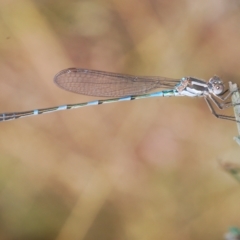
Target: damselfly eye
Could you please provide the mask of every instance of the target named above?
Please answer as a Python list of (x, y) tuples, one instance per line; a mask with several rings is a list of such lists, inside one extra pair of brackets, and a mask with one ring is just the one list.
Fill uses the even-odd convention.
[(209, 90), (215, 95), (221, 95), (224, 91), (224, 85), (222, 81), (218, 76), (216, 76), (212, 77), (209, 81)]
[(213, 89), (214, 94), (218, 95), (222, 93), (223, 93), (224, 89), (223, 85), (218, 85), (218, 84), (214, 86)]

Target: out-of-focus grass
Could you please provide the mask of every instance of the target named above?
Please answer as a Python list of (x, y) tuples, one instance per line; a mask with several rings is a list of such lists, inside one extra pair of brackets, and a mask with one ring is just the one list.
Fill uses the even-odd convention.
[[(238, 183), (223, 171), (217, 162), (218, 158), (228, 161), (239, 158), (239, 148), (231, 139), (236, 135), (235, 123), (215, 119), (209, 111), (203, 99), (173, 98), (162, 98), (119, 103), (51, 114), (0, 123), (0, 239), (133, 239), (222, 239), (228, 226), (239, 226), (239, 201), (240, 195)], [(143, 0), (121, 1), (117, 0), (59, 1), (46, 1), (14, 0), (0, 2), (0, 68), (1, 72), (0, 91), (0, 112), (19, 111), (92, 100), (92, 98), (62, 91), (53, 84), (52, 79), (57, 72), (67, 67), (80, 67), (140, 75), (159, 75), (176, 78), (189, 75), (207, 79), (216, 74), (226, 81), (238, 82), (240, 49), (240, 10), (238, 1), (217, 0), (199, 1), (182, 0), (178, 1)], [(226, 114), (232, 114), (231, 109)]]

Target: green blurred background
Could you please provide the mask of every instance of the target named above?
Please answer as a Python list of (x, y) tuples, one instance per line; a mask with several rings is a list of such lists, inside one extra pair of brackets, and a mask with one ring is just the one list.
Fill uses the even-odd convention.
[[(207, 239), (222, 239), (229, 226), (240, 226), (240, 192), (239, 183), (221, 167), (239, 162), (240, 147), (231, 139), (237, 134), (236, 123), (217, 119), (212, 115), (203, 99), (179, 98), (153, 98), (138, 101), (117, 103), (49, 114), (0, 123), (0, 240), (53, 239), (89, 240), (98, 239), (110, 240)], [(63, 91), (55, 86), (52, 80), (57, 71), (70, 67), (77, 67), (140, 75), (151, 75), (178, 78), (185, 76), (195, 76), (206, 80), (216, 74), (226, 81), (238, 82), (240, 75), (240, 2), (235, 0), (86, 0), (0, 0), (0, 70), (1, 74), (0, 89), (0, 112), (21, 111), (87, 101), (95, 99)]]

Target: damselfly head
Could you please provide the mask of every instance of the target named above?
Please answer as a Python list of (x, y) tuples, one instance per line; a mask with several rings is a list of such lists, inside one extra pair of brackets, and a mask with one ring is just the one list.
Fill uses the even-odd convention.
[(209, 91), (215, 95), (222, 95), (220, 94), (224, 93), (224, 85), (223, 81), (217, 76), (215, 76), (211, 78), (210, 79), (208, 83), (208, 87)]

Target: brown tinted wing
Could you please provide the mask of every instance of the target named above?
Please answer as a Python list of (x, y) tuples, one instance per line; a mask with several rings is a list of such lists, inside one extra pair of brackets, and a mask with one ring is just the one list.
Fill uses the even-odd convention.
[(101, 71), (76, 68), (70, 68), (61, 71), (54, 77), (54, 81), (57, 85), (65, 90), (80, 94), (101, 97), (119, 97), (124, 96), (137, 95), (147, 93), (157, 88), (167, 88), (172, 89), (181, 80), (172, 79), (161, 77), (154, 77), (134, 76), (130, 75), (113, 73)]

